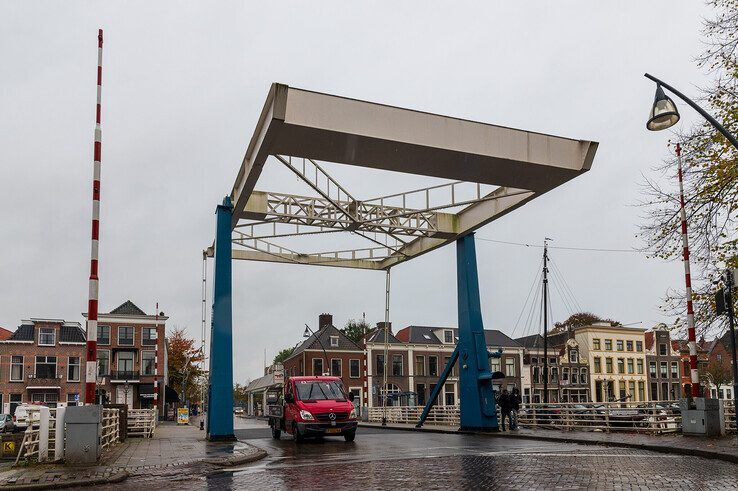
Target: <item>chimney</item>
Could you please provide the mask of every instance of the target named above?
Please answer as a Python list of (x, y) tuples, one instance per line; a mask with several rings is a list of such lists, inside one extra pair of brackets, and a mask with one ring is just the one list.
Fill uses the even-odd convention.
[[(384, 332), (385, 322), (383, 321), (381, 322), (377, 322), (377, 330)], [(391, 334), (393, 334), (392, 329), (392, 324), (390, 321), (388, 324), (388, 332)]]
[(333, 319), (331, 314), (327, 313), (323, 313), (319, 315), (318, 326), (319, 330), (325, 327), (326, 326), (332, 326), (333, 324)]

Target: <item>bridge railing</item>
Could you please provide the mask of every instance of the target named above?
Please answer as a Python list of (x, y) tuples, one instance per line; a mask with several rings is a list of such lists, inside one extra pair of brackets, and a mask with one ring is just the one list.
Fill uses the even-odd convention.
[(147, 438), (152, 437), (156, 426), (156, 409), (129, 409), (127, 413), (127, 436), (141, 436)]
[[(618, 402), (600, 403), (540, 403), (522, 404), (518, 416), (518, 424), (525, 428), (612, 432), (633, 432), (654, 434), (673, 433), (680, 432), (682, 425), (681, 413), (678, 401), (665, 401)], [(425, 421), (425, 425), (459, 426), (459, 405), (454, 406), (434, 406)], [(423, 410), (423, 406), (387, 406), (387, 423), (412, 424), (417, 423)], [(735, 432), (735, 408), (732, 401), (723, 401), (726, 433)], [(369, 407), (367, 419), (371, 422), (381, 422), (384, 414), (383, 407)], [(498, 411), (498, 419), (502, 416)]]
[(102, 426), (101, 445), (103, 450), (119, 442), (120, 438), (120, 410), (112, 408), (104, 408), (102, 418)]

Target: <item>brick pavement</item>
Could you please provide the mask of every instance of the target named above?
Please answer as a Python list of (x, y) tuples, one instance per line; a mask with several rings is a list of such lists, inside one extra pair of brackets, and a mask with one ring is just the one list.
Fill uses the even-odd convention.
[(119, 482), (130, 476), (162, 476), (194, 472), (202, 473), (229, 466), (238, 465), (262, 458), (265, 454), (262, 450), (243, 442), (208, 442), (205, 438), (205, 432), (198, 429), (200, 424), (196, 421), (190, 426), (179, 426), (170, 422), (163, 422), (158, 426), (153, 438), (129, 438), (123, 443), (115, 446), (104, 454), (98, 465), (87, 467), (73, 467), (56, 464), (21, 466), (0, 472), (0, 489), (38, 489), (100, 484)]
[[(738, 463), (738, 438), (734, 435), (707, 438), (677, 434), (670, 434), (654, 435), (631, 433), (612, 433), (576, 431), (565, 431), (550, 429), (530, 429), (522, 428), (516, 431), (498, 432), (489, 434), (498, 437), (524, 438), (585, 444), (596, 444), (636, 448), (666, 453), (686, 454), (718, 459)], [(392, 424), (387, 425), (388, 428), (415, 431), (458, 433), (458, 427), (427, 425), (420, 429), (416, 429), (413, 424)], [(377, 428), (382, 428), (380, 423), (361, 423), (361, 426)]]

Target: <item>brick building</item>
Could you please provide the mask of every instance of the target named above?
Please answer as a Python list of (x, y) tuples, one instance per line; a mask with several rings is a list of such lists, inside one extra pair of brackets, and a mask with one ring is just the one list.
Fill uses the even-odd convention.
[(153, 408), (154, 390), (155, 354), (158, 348), (159, 414), (163, 415), (165, 387), (168, 383), (167, 362), (167, 345), (165, 341), (165, 324), (168, 318), (162, 312), (157, 316), (147, 314), (129, 300), (107, 313), (98, 314), (98, 324), (97, 347), (98, 365), (97, 398), (98, 402), (127, 403), (130, 408)]
[(54, 407), (61, 403), (76, 405), (80, 399), (80, 394), (84, 394), (84, 373), (82, 369), (85, 346), (85, 334), (78, 322), (69, 322), (59, 319), (32, 318), (24, 321), (8, 339), (0, 341), (0, 403), (3, 413), (13, 414), (16, 406), (22, 403), (39, 403)]
[(318, 330), (295, 348), (291, 356), (283, 361), (285, 377), (304, 375), (319, 375), (328, 374), (340, 377), (347, 391), (355, 394), (355, 404), (360, 406), (366, 404), (366, 397), (364, 387), (364, 377), (362, 370), (364, 355), (363, 349), (346, 336), (337, 328), (333, 324), (332, 314), (320, 314), (318, 321)]
[(675, 400), (683, 396), (682, 385), (683, 370), (678, 341), (672, 340), (669, 328), (664, 324), (659, 324), (650, 331), (644, 332), (644, 337), (646, 352), (647, 378), (650, 399), (658, 401)]

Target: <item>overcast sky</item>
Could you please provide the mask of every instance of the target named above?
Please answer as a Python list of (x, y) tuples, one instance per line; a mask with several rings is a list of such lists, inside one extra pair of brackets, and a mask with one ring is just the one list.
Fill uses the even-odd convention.
[[(637, 238), (640, 175), (665, 156), (668, 133), (647, 133), (645, 123), (655, 87), (642, 76), (647, 70), (694, 95), (708, 77), (691, 61), (700, 51), (700, 19), (712, 13), (699, 2), (401, 2), (371, 2), (361, 7), (340, 2), (58, 2), (3, 1), (0, 6), (0, 325), (13, 330), (24, 317), (50, 317), (82, 322), (87, 300), (97, 29), (104, 28), (102, 191), (100, 266), (100, 306), (106, 312), (128, 299), (153, 314), (155, 301), (170, 318), (168, 326), (184, 326), (199, 340), (201, 327), (201, 250), (213, 241), (215, 205), (229, 193), (271, 82), (491, 123), (601, 142), (591, 171), (480, 230), (476, 236), (505, 241), (541, 244), (546, 235), (558, 246), (628, 249), (641, 245)], [(315, 327), (319, 312), (332, 312), (337, 327), (364, 313), (371, 324), (383, 318), (384, 273), (239, 261), (234, 264), (234, 353), (236, 382), (260, 375), (264, 357), (301, 340), (304, 322)], [(551, 255), (583, 309), (645, 327), (664, 320), (657, 308), (665, 289), (683, 287), (683, 269), (679, 262), (666, 263), (637, 254), (551, 250)], [(455, 251), (452, 245), (392, 269), (392, 325), (456, 325)], [(541, 249), (477, 241), (484, 325), (511, 334), (540, 262)], [(363, 198), (426, 184), (422, 179), (407, 177), (383, 187), (377, 178), (352, 168), (335, 168), (346, 188)], [(256, 189), (282, 191), (285, 181), (269, 168)], [(554, 318), (559, 321), (570, 313), (552, 288)], [(518, 337), (540, 326), (517, 326)], [(320, 247), (330, 251), (333, 242), (326, 236)], [(694, 120), (689, 110), (683, 110), (685, 124)]]

